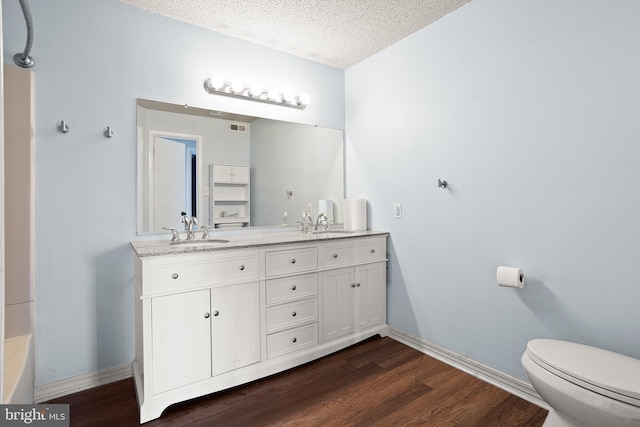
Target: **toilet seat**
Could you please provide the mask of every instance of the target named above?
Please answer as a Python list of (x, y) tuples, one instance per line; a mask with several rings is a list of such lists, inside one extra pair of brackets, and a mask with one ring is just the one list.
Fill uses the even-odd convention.
[(610, 398), (636, 406), (640, 408), (640, 360), (590, 346), (551, 339), (537, 339), (528, 342), (526, 353), (532, 361), (542, 368), (574, 384)]

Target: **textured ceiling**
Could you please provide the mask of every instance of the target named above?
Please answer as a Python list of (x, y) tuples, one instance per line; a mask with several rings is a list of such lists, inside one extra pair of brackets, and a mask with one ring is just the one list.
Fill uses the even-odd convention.
[(255, 43), (276, 49), (328, 65), (344, 69), (374, 54), (462, 6), (472, 0), (118, 0), (123, 3)]

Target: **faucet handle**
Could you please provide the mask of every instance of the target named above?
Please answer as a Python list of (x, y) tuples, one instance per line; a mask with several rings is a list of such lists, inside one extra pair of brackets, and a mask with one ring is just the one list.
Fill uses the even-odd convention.
[(202, 240), (203, 239), (207, 239), (210, 237), (209, 234), (208, 230), (211, 228), (215, 228), (214, 226), (208, 225), (203, 225), (199, 227), (203, 230)]
[(172, 227), (163, 227), (163, 230), (171, 231), (172, 232), (171, 243), (174, 243), (180, 241), (180, 237), (176, 228)]

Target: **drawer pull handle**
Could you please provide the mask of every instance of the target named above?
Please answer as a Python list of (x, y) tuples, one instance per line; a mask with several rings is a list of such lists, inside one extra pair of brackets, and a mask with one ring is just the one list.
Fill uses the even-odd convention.
[(338, 255), (339, 254), (335, 253), (331, 256), (335, 259), (337, 259)]
[(216, 318), (219, 314), (219, 311), (216, 310), (216, 312), (215, 310), (213, 314)]
[(172, 277), (173, 280), (178, 279), (179, 276), (178, 273), (173, 273), (171, 277)]
[(297, 289), (296, 285), (292, 285), (291, 288), (292, 291), (295, 291)]
[(293, 343), (296, 343), (297, 342), (297, 338), (294, 337), (292, 340)]
[(205, 319), (208, 319), (210, 317), (210, 313), (205, 313), (204, 316)]
[(359, 287), (362, 285), (360, 283), (356, 283), (356, 286)]
[(294, 263), (295, 265), (296, 261), (295, 259), (291, 259), (290, 261), (293, 265)]
[(370, 251), (373, 255), (375, 253), (375, 249), (371, 249)]
[(241, 271), (245, 269), (245, 266), (244, 265), (240, 265), (239, 268)]
[(295, 317), (297, 314), (298, 313), (294, 311), (293, 313), (292, 311), (292, 317)]

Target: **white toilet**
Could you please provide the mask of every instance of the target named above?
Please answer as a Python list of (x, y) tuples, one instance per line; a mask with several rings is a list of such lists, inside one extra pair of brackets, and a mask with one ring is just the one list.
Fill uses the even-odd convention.
[(597, 348), (569, 342), (547, 339), (536, 339), (529, 342), (521, 360), (523, 366), (533, 386), (539, 394), (552, 408), (543, 426), (548, 427), (570, 426), (595, 427), (640, 426), (640, 360)]

